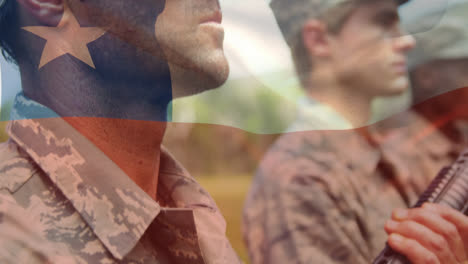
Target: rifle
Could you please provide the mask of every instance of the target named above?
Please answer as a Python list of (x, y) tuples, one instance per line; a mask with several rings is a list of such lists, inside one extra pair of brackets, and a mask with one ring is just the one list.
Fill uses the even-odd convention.
[[(436, 177), (431, 183), (424, 193), (420, 196), (418, 201), (413, 208), (422, 206), (426, 202), (445, 205), (455, 209), (467, 215), (468, 213), (468, 149), (466, 149), (451, 166), (445, 167), (440, 171)], [(411, 262), (404, 256), (396, 252), (387, 245), (374, 261), (373, 264), (410, 264)]]

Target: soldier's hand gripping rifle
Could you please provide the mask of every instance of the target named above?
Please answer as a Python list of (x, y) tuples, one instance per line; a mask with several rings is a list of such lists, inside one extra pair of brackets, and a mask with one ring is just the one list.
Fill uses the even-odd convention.
[[(460, 155), (452, 166), (443, 168), (429, 186), (427, 190), (421, 195), (417, 203), (414, 207), (420, 207), (426, 202), (446, 205), (459, 211), (465, 214), (468, 214), (468, 148)], [(373, 264), (407, 264), (411, 263), (407, 258), (393, 250), (387, 244), (385, 248), (374, 261)]]

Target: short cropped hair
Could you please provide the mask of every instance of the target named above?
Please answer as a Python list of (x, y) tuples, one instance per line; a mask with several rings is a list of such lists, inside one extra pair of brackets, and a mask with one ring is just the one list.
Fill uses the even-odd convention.
[(302, 29), (307, 20), (314, 19), (321, 21), (326, 25), (328, 32), (337, 34), (340, 30), (355, 7), (355, 1), (325, 0), (327, 1), (309, 0), (272, 0), (270, 5), (275, 16), (276, 20), (286, 42), (290, 48), (292, 57), (297, 74), (303, 86), (307, 86), (307, 81), (308, 73), (313, 69), (312, 60), (309, 56), (303, 41)]
[(17, 4), (15, 0), (3, 0), (6, 2), (0, 8), (0, 46), (2, 53), (6, 60), (11, 62), (16, 63), (18, 58), (16, 53), (18, 49), (17, 48), (16, 37), (19, 26), (18, 18), (16, 12), (17, 8)]

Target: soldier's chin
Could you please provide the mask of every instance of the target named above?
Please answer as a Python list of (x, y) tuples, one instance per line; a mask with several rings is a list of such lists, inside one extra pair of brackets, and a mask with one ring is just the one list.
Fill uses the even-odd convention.
[(221, 85), (225, 83), (229, 75), (229, 65), (224, 57), (222, 62), (213, 63), (204, 65), (206, 67), (200, 68), (190, 68), (190, 69), (170, 64), (172, 85), (173, 97), (174, 99), (186, 96), (194, 95), (202, 92), (220, 87)]
[(405, 93), (409, 88), (409, 81), (407, 77), (405, 76), (401, 76), (403, 77), (398, 78), (393, 82), (392, 89), (388, 89), (390, 90), (390, 95), (397, 95)]

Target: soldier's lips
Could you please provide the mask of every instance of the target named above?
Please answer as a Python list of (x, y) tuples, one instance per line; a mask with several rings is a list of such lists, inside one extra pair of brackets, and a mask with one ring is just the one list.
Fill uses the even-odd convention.
[(221, 24), (222, 20), (222, 14), (221, 10), (215, 10), (213, 12), (202, 17), (200, 21), (200, 24)]
[(216, 11), (202, 18), (199, 26), (202, 28), (205, 28), (210, 31), (214, 31), (220, 33), (224, 33), (224, 28), (221, 23), (222, 21), (222, 12), (219, 10)]
[(217, 39), (222, 40), (224, 37), (224, 28), (221, 23), (222, 21), (222, 13), (220, 9), (217, 9), (213, 11), (202, 16), (201, 17), (199, 25), (199, 28), (205, 31), (214, 36), (216, 36)]
[(407, 74), (408, 70), (408, 67), (406, 61), (400, 61), (392, 64), (393, 68), (397, 74), (401, 75), (406, 74)]
[(198, 26), (201, 28), (205, 28), (214, 31), (220, 31), (224, 32), (224, 28), (221, 24), (214, 22), (204, 22), (206, 23), (202, 23)]

